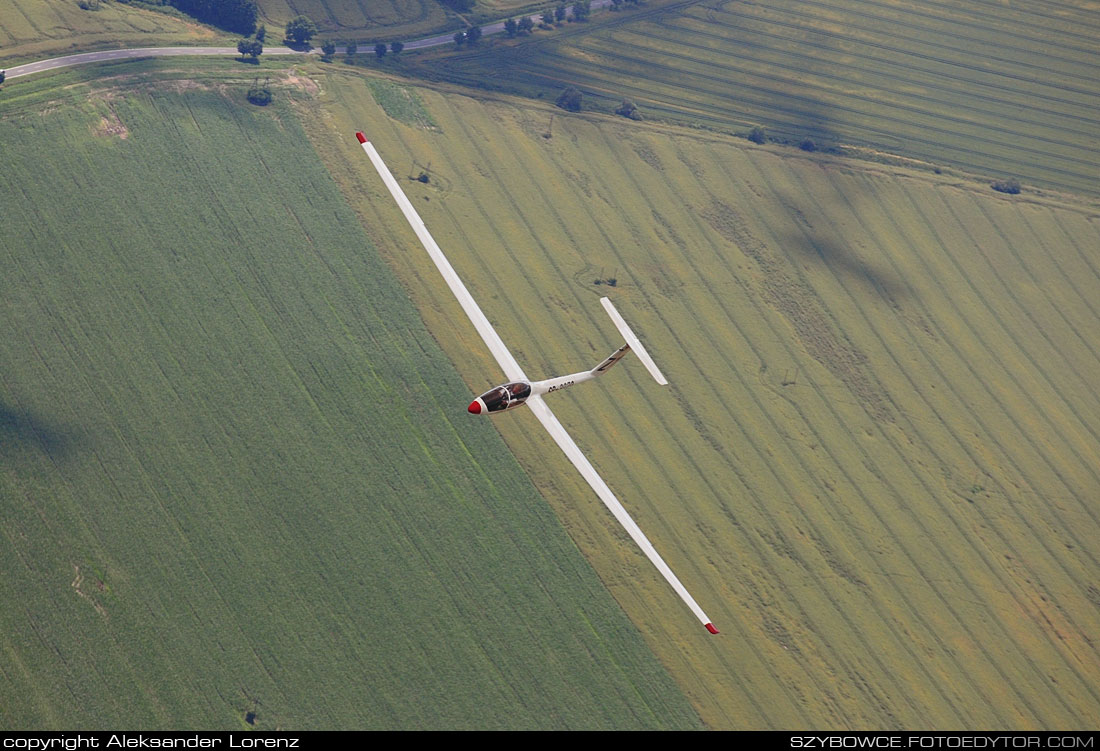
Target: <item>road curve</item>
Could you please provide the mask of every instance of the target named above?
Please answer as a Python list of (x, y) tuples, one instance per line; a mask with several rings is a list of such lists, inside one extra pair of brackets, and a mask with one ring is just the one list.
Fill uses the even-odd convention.
[[(107, 50), (75, 54), (19, 65), (6, 69), (6, 79), (12, 79), (38, 72), (105, 61), (154, 57), (189, 56), (239, 56), (237, 47), (149, 47), (141, 48)], [(453, 43), (454, 33), (410, 41), (403, 46), (405, 50), (423, 49)], [(264, 48), (262, 55), (317, 55), (321, 52), (316, 48), (306, 51), (297, 50), (282, 46)], [(503, 33), (504, 21), (482, 25), (482, 35)], [(592, 0), (591, 9), (603, 8), (612, 4), (612, 0)], [(337, 54), (344, 54), (346, 50), (341, 46), (336, 48)], [(539, 16), (532, 15), (532, 20), (539, 23)]]

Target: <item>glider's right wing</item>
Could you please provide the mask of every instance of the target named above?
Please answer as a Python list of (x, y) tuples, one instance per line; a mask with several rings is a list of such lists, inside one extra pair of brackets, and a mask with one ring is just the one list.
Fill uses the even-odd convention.
[(541, 397), (536, 395), (528, 398), (526, 403), (566, 455), (593, 489), (605, 505), (647, 557), (710, 633), (715, 634), (719, 633), (701, 608), (665, 562), (604, 481)]

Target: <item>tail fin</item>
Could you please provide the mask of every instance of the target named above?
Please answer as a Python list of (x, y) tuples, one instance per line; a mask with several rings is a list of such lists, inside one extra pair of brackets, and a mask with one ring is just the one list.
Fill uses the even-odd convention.
[(619, 360), (628, 351), (633, 350), (659, 385), (667, 385), (669, 381), (665, 378), (641, 343), (612, 304), (609, 298), (605, 297), (600, 300), (626, 342), (626, 346), (622, 347), (597, 368), (601, 372)]

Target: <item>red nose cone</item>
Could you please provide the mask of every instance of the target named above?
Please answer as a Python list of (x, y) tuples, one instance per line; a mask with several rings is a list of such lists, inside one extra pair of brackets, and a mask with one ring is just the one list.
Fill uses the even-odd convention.
[(476, 399), (469, 405), (468, 409), (469, 413), (474, 414), (480, 414), (482, 410), (481, 405)]

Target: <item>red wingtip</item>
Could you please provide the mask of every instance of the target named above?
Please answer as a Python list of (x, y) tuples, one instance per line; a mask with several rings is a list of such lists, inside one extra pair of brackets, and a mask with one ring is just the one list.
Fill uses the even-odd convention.
[(713, 634), (719, 634), (719, 631), (710, 623), (706, 623), (705, 626), (708, 631)]
[(367, 140), (365, 136), (362, 132), (356, 132), (356, 136), (358, 140), (361, 144), (367, 142)]
[(468, 412), (472, 414), (481, 414), (481, 405), (477, 400), (473, 400), (468, 407)]

